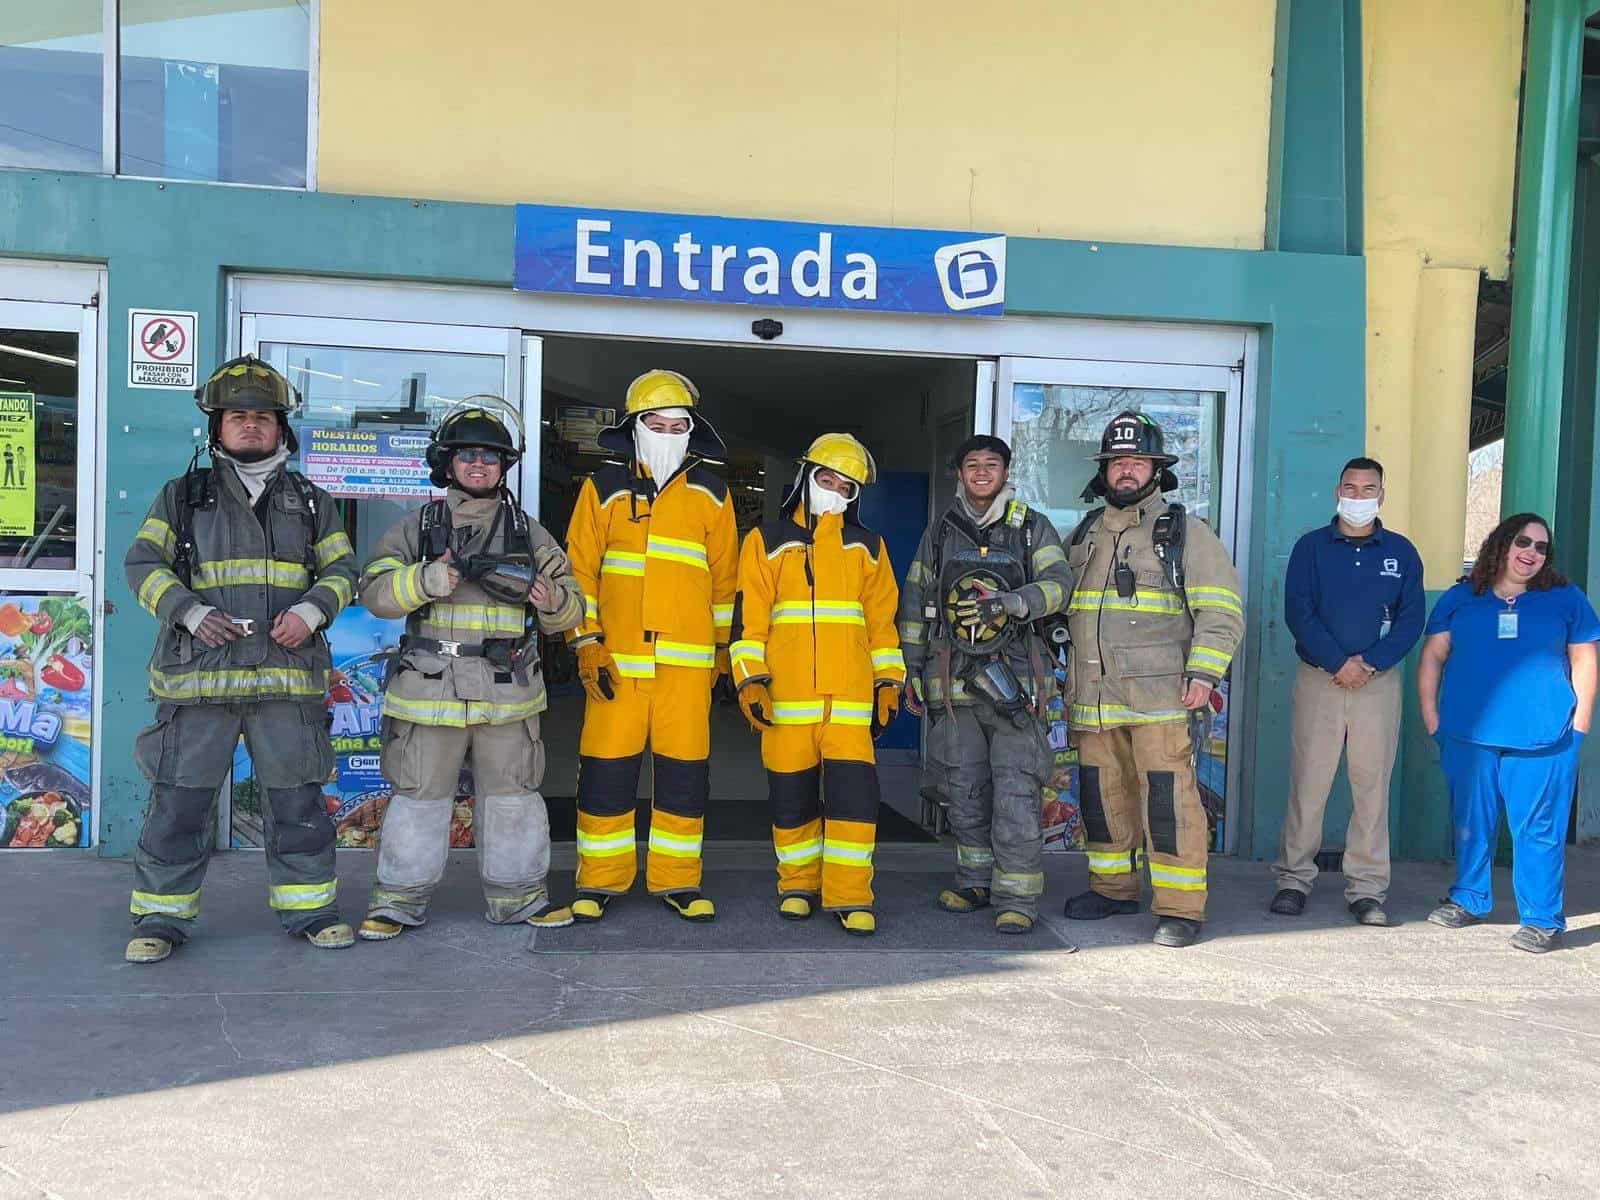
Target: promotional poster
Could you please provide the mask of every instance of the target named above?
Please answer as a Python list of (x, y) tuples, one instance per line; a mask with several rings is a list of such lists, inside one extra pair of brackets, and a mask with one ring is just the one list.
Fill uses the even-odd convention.
[(45, 849), (89, 846), (92, 832), (91, 771), (93, 636), (89, 602), (83, 597), (0, 594), (0, 822), (0, 849)]

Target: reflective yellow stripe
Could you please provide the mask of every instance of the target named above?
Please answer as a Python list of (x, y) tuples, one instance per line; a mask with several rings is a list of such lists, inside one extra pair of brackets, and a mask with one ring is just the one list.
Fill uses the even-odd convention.
[(1186, 590), (1191, 608), (1216, 608), (1242, 615), (1242, 602), (1238, 594), (1231, 589), (1219, 586), (1189, 585)]
[(1038, 580), (1033, 585), (1040, 589), (1043, 596), (1046, 612), (1055, 612), (1060, 610), (1065, 596), (1065, 592), (1061, 585), (1051, 580)]
[(734, 605), (730, 604), (712, 605), (712, 616), (714, 625), (723, 626), (731, 625), (733, 619)]
[(337, 531), (315, 544), (313, 548), (319, 568), (325, 568), (334, 561), (346, 556), (353, 556), (353, 548), (346, 534), (342, 531)]
[(269, 886), (269, 904), (274, 910), (287, 911), (312, 910), (334, 904), (338, 880), (331, 880), (323, 883), (276, 885)]
[(957, 843), (957, 861), (959, 866), (970, 867), (978, 867), (991, 866), (994, 862), (994, 856), (991, 849), (980, 847), (968, 846)]
[(808, 601), (783, 601), (774, 605), (771, 611), (771, 624), (854, 624), (865, 625), (864, 607), (859, 602), (819, 602), (813, 607)]
[(1182, 614), (1184, 610), (1181, 598), (1175, 594), (1138, 589), (1133, 597), (1121, 597), (1114, 591), (1103, 591), (1091, 589), (1078, 589), (1072, 594), (1069, 612), (1091, 612), (1099, 610), (1126, 611), (1136, 611), (1168, 615)]
[(341, 609), (350, 603), (353, 598), (354, 590), (353, 586), (348, 579), (342, 576), (328, 576), (318, 580), (316, 587), (327, 589), (335, 598), (337, 605)]
[(363, 574), (368, 579), (387, 572), (404, 568), (407, 565), (404, 560), (394, 557), (384, 557), (368, 563)]
[(393, 572), (391, 584), (396, 602), (405, 611), (413, 611), (428, 603), (428, 598), (421, 585), (425, 564), (416, 563), (407, 565)]
[(1187, 661), (1187, 668), (1192, 671), (1199, 669), (1209, 669), (1219, 676), (1227, 670), (1230, 660), (1229, 656), (1221, 652), (1202, 646), (1196, 645), (1191, 648)]
[(578, 853), (592, 857), (607, 857), (633, 853), (636, 847), (635, 833), (631, 831), (602, 835), (589, 834), (580, 829), (576, 838)]
[(1032, 565), (1035, 571), (1041, 572), (1056, 564), (1066, 562), (1066, 556), (1059, 546), (1047, 544), (1034, 551), (1032, 558)]
[(764, 643), (747, 639), (742, 639), (732, 643), (730, 647), (730, 657), (732, 661), (746, 660), (760, 663), (764, 662)]
[(670, 665), (711, 668), (715, 665), (715, 646), (659, 640), (654, 643), (655, 657), (658, 662)]
[(221, 698), (236, 699), (267, 695), (283, 695), (321, 698), (326, 692), (326, 672), (287, 667), (263, 667), (243, 670), (198, 670), (185, 673), (166, 673), (151, 667), (149, 673), (151, 693), (159, 699), (178, 700)]
[(705, 545), (690, 540), (674, 538), (652, 533), (647, 538), (646, 558), (676, 562), (709, 570)]
[(653, 655), (622, 654), (612, 650), (612, 657), (620, 676), (631, 678), (652, 678), (655, 674), (655, 660)]
[(823, 704), (820, 700), (812, 702), (793, 702), (773, 701), (773, 719), (775, 724), (803, 725), (820, 723), (823, 718)]
[(871, 661), (875, 670), (882, 670), (888, 668), (897, 668), (903, 672), (905, 665), (902, 652), (897, 648), (873, 650), (871, 656)]
[(169, 524), (159, 518), (148, 517), (142, 524), (135, 536), (156, 545), (169, 560), (175, 551), (175, 535)]
[(389, 691), (384, 694), (382, 714), (416, 724), (434, 727), (464, 728), (469, 726), (505, 724), (535, 716), (547, 706), (546, 692), (541, 687), (533, 696), (513, 702), (465, 701), (451, 698), (415, 699), (400, 697)]
[(434, 602), (428, 609), (423, 624), (430, 626), (447, 626), (454, 630), (510, 635), (520, 635), (524, 627), (524, 609), (510, 605)]
[(310, 575), (304, 564), (262, 559), (223, 559), (200, 563), (194, 569), (192, 586), (197, 589), (207, 589), (228, 586), (250, 586), (267, 585), (291, 589), (304, 589), (310, 584)]
[(1025, 896), (1042, 894), (1044, 887), (1044, 873), (1016, 873), (996, 872), (992, 877), (991, 886), (994, 891), (1012, 895)]
[(832, 704), (829, 719), (831, 724), (870, 726), (874, 709), (873, 702), (862, 703), (835, 700)]
[(584, 615), (587, 620), (597, 620), (599, 609), (597, 598), (589, 594), (584, 593)]
[(157, 607), (161, 599), (170, 589), (179, 585), (179, 581), (173, 573), (165, 568), (156, 568), (146, 578), (141, 585), (137, 594), (138, 603), (153, 615), (157, 615)]
[(823, 840), (819, 837), (803, 842), (786, 845), (773, 844), (778, 861), (791, 864), (817, 861), (822, 855)]
[(1152, 861), (1148, 863), (1152, 886), (1189, 891), (1203, 891), (1206, 887), (1206, 871), (1204, 867), (1192, 868), (1156, 863)]
[(1128, 852), (1111, 853), (1088, 851), (1086, 855), (1089, 873), (1101, 875), (1114, 875), (1131, 873), (1133, 869), (1132, 855)]
[(611, 550), (605, 553), (601, 566), (601, 574), (615, 574), (631, 576), (644, 576), (645, 555), (641, 553)]
[(672, 834), (658, 829), (652, 826), (649, 837), (648, 846), (651, 852), (678, 858), (695, 858), (700, 857), (703, 839), (701, 836)]
[(164, 894), (144, 892), (135, 890), (131, 893), (130, 912), (134, 916), (151, 915), (167, 915), (191, 920), (199, 915), (199, 889), (191, 892), (179, 894)]
[(1073, 704), (1071, 710), (1071, 720), (1074, 724), (1087, 725), (1093, 728), (1116, 727), (1186, 720), (1188, 715), (1186, 710), (1161, 710), (1149, 713), (1138, 713), (1124, 705), (1104, 703), (1097, 707), (1092, 705)]
[(908, 644), (917, 645), (925, 644), (926, 638), (926, 623), (918, 620), (898, 622), (897, 629), (902, 645)]
[(874, 842), (853, 842), (824, 838), (822, 858), (824, 862), (839, 865), (870, 865), (874, 848)]
[(907, 584), (913, 586), (921, 586), (931, 581), (931, 574), (925, 566), (919, 561), (913, 561), (908, 570), (906, 576)]

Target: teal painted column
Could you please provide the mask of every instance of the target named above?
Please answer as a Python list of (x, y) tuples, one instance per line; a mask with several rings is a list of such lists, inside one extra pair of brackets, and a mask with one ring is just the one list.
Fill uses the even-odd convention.
[(1571, 243), (1585, 0), (1533, 0), (1528, 27), (1516, 212), (1512, 330), (1509, 370), (1502, 512), (1537, 511), (1555, 520), (1559, 450), (1561, 434)]

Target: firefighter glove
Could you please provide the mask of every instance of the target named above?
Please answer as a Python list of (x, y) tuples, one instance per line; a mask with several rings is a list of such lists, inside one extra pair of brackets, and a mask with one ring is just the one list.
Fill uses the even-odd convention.
[(959, 623), (965, 627), (994, 626), (1002, 624), (1005, 617), (1021, 618), (1027, 615), (1027, 601), (1017, 592), (990, 592), (983, 590), (978, 594), (959, 601), (956, 606), (956, 613)]
[(913, 676), (906, 682), (903, 702), (907, 709), (912, 715), (920, 717), (925, 714), (926, 708), (923, 696), (921, 678)]
[(614, 698), (615, 692), (612, 681), (616, 674), (616, 663), (602, 641), (592, 640), (577, 647), (578, 674), (584, 688), (590, 698), (600, 701), (608, 701)]
[(871, 731), (874, 738), (878, 737), (894, 719), (899, 707), (899, 686), (891, 682), (878, 682), (875, 687), (875, 702)]
[(770, 692), (765, 682), (758, 680), (750, 680), (743, 684), (738, 690), (738, 704), (755, 732), (759, 733), (773, 725), (771, 717), (773, 710)]

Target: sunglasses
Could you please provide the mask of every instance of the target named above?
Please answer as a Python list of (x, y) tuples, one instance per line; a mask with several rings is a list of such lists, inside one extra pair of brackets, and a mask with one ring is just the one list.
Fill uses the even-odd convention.
[(496, 466), (502, 463), (502, 452), (493, 449), (469, 447), (457, 450), (456, 455), (461, 462), (469, 464), (478, 463), (489, 466)]
[(1548, 541), (1542, 540), (1536, 541), (1527, 535), (1519, 534), (1513, 537), (1513, 545), (1519, 549), (1533, 548), (1537, 554), (1548, 557), (1550, 545)]

